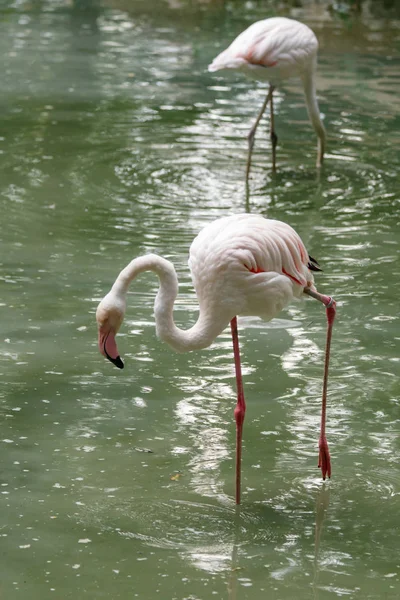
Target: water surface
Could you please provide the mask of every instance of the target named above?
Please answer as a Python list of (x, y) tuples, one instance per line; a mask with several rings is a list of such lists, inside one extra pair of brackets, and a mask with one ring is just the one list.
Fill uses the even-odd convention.
[[(328, 134), (326, 163), (319, 176), (315, 169), (316, 141), (307, 117), (300, 86), (292, 81), (277, 93), (278, 174), (272, 177), (266, 122), (257, 137), (249, 196), (245, 193), (246, 134), (265, 95), (265, 87), (228, 73), (208, 74), (207, 63), (253, 20), (277, 14), (260, 3), (180, 6), (150, 1), (101, 4), (15, 1), (1, 10), (0, 48), (4, 63), (0, 140), (1, 164), (1, 390), (2, 594), (6, 598), (122, 598), (207, 600), (214, 597), (232, 600), (331, 598), (396, 599), (400, 593), (398, 546), (400, 475), (398, 260), (400, 146), (399, 125), (399, 20), (374, 14), (334, 16), (319, 5), (280, 12), (312, 25), (321, 43), (317, 89)], [(134, 282), (119, 345), (127, 367), (119, 372), (98, 354), (94, 310), (121, 268), (137, 255), (154, 251), (174, 261), (181, 283), (175, 314), (178, 325), (188, 328), (197, 318), (197, 306), (187, 267), (188, 246), (199, 229), (216, 217), (247, 210), (286, 221), (294, 226), (323, 267), (317, 286), (338, 299), (338, 317), (334, 337), (328, 413), (328, 436), (333, 462), (333, 479), (323, 485), (316, 465), (325, 323), (324, 311), (312, 301), (294, 304), (272, 323), (244, 319), (240, 325), (247, 402), (243, 465), (243, 503), (239, 511), (234, 506), (234, 420), (235, 388), (230, 335), (227, 329), (207, 351), (178, 356), (156, 338), (152, 313), (157, 280), (149, 273)]]

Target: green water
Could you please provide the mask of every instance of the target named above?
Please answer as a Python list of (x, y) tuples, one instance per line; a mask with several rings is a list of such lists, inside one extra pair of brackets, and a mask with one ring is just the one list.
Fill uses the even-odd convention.
[[(362, 16), (335, 17), (320, 6), (280, 11), (311, 24), (321, 41), (317, 91), (328, 134), (327, 162), (318, 178), (315, 168), (316, 142), (306, 115), (301, 89), (293, 82), (277, 93), (278, 175), (272, 178), (267, 124), (258, 133), (248, 199), (244, 187), (247, 132), (264, 97), (265, 88), (232, 73), (208, 74), (205, 66), (240, 31), (253, 21), (276, 13), (264, 3), (174, 4), (154, 0), (108, 4), (16, 1), (1, 5), (0, 48), (3, 64), (0, 123), (1, 293), (1, 382), (1, 559), (0, 596), (6, 599), (81, 598), (191, 600), (288, 600), (347, 598), (395, 600), (400, 597), (399, 518), (400, 497), (399, 326), (399, 182), (400, 166), (399, 21), (363, 12)], [(246, 209), (286, 221), (295, 227), (324, 270), (317, 281), (320, 290), (338, 299), (338, 317), (334, 334), (328, 412), (328, 439), (332, 453), (333, 478), (324, 485), (316, 465), (325, 327), (324, 309), (311, 300), (293, 305), (271, 324), (249, 319), (240, 321), (247, 414), (244, 433), (243, 504), (238, 512), (234, 504), (234, 421), (235, 387), (230, 334), (226, 330), (207, 351), (178, 356), (156, 338), (152, 313), (157, 280), (148, 273), (134, 283), (118, 345), (127, 367), (120, 372), (98, 354), (95, 308), (119, 272), (133, 257), (151, 251), (173, 260), (181, 282), (175, 316), (180, 326), (189, 327), (197, 317), (196, 301), (187, 267), (188, 246), (200, 228), (214, 218)]]

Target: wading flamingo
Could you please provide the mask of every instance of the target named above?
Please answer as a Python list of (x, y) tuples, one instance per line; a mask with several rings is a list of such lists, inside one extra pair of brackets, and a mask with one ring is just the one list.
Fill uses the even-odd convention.
[(272, 171), (276, 172), (276, 152), (277, 138), (274, 126), (273, 95), (274, 90), (283, 80), (293, 77), (300, 77), (303, 84), (307, 108), (310, 120), (318, 138), (317, 159), (317, 167), (321, 166), (323, 161), (326, 135), (321, 119), (316, 95), (315, 78), (317, 62), (318, 41), (314, 33), (308, 26), (295, 20), (281, 17), (276, 17), (255, 22), (238, 36), (229, 47), (217, 56), (207, 69), (212, 72), (224, 69), (233, 69), (241, 71), (252, 78), (257, 80), (269, 82), (269, 89), (268, 93), (255, 122), (248, 135), (248, 155), (246, 173), (246, 182), (249, 177), (252, 153), (256, 130), (269, 102), (270, 104), (270, 134), (272, 149)]
[(179, 352), (197, 350), (210, 346), (213, 341), (230, 323), (232, 334), (237, 390), (237, 403), (234, 413), (236, 424), (236, 503), (240, 504), (242, 430), (246, 407), (243, 391), (237, 325), (237, 315), (259, 316), (270, 321), (294, 298), (299, 298), (305, 293), (323, 303), (326, 307), (328, 324), (319, 448), (319, 465), (324, 479), (331, 474), (330, 457), (325, 434), (327, 381), (331, 337), (336, 304), (332, 298), (318, 293), (314, 285), (312, 271), (319, 271), (318, 263), (308, 253), (299, 235), (288, 225), (282, 222), (247, 213), (220, 218), (205, 227), (191, 243), (189, 264), (199, 304), (199, 314), (197, 322), (188, 330), (183, 330), (174, 325), (173, 308), (178, 291), (178, 280), (173, 264), (158, 255), (150, 254), (135, 258), (121, 271), (111, 289), (98, 306), (96, 316), (98, 327), (98, 340), (100, 352), (119, 368), (125, 367), (118, 353), (115, 337), (124, 319), (127, 293), (130, 284), (140, 273), (151, 270), (159, 277), (160, 287), (155, 300), (154, 311), (158, 337)]

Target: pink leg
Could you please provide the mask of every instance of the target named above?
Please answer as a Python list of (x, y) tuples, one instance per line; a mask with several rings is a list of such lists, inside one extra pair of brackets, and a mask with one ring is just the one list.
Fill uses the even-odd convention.
[(237, 323), (237, 319), (235, 316), (231, 321), (231, 326), (233, 345), (236, 377), (237, 391), (237, 404), (234, 413), (236, 424), (236, 504), (240, 504), (241, 480), (241, 465), (242, 443), (242, 433), (246, 407), (244, 396), (240, 357)]
[(319, 456), (318, 467), (321, 469), (323, 480), (325, 480), (327, 475), (331, 478), (331, 465), (329, 449), (326, 437), (326, 418), (327, 396), (327, 389), (330, 353), (333, 324), (336, 313), (336, 303), (334, 299), (328, 296), (320, 294), (313, 290), (306, 288), (304, 292), (323, 303), (326, 307), (327, 323), (327, 332), (325, 358), (323, 386), (321, 420), (321, 426), (319, 444)]
[(321, 428), (319, 444), (319, 460), (318, 467), (321, 468), (323, 480), (326, 479), (327, 474), (329, 479), (331, 476), (331, 468), (330, 455), (325, 433), (326, 423), (327, 390), (328, 376), (333, 323), (336, 315), (336, 303), (332, 298), (324, 297), (325, 301), (327, 320), (327, 330), (324, 373), (322, 402), (321, 421)]

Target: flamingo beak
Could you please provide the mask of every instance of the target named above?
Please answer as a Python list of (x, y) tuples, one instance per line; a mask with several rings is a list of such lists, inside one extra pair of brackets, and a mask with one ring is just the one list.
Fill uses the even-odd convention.
[(115, 339), (115, 331), (109, 327), (99, 327), (98, 338), (99, 349), (101, 353), (111, 362), (120, 369), (124, 368), (124, 364), (122, 360), (119, 355)]

